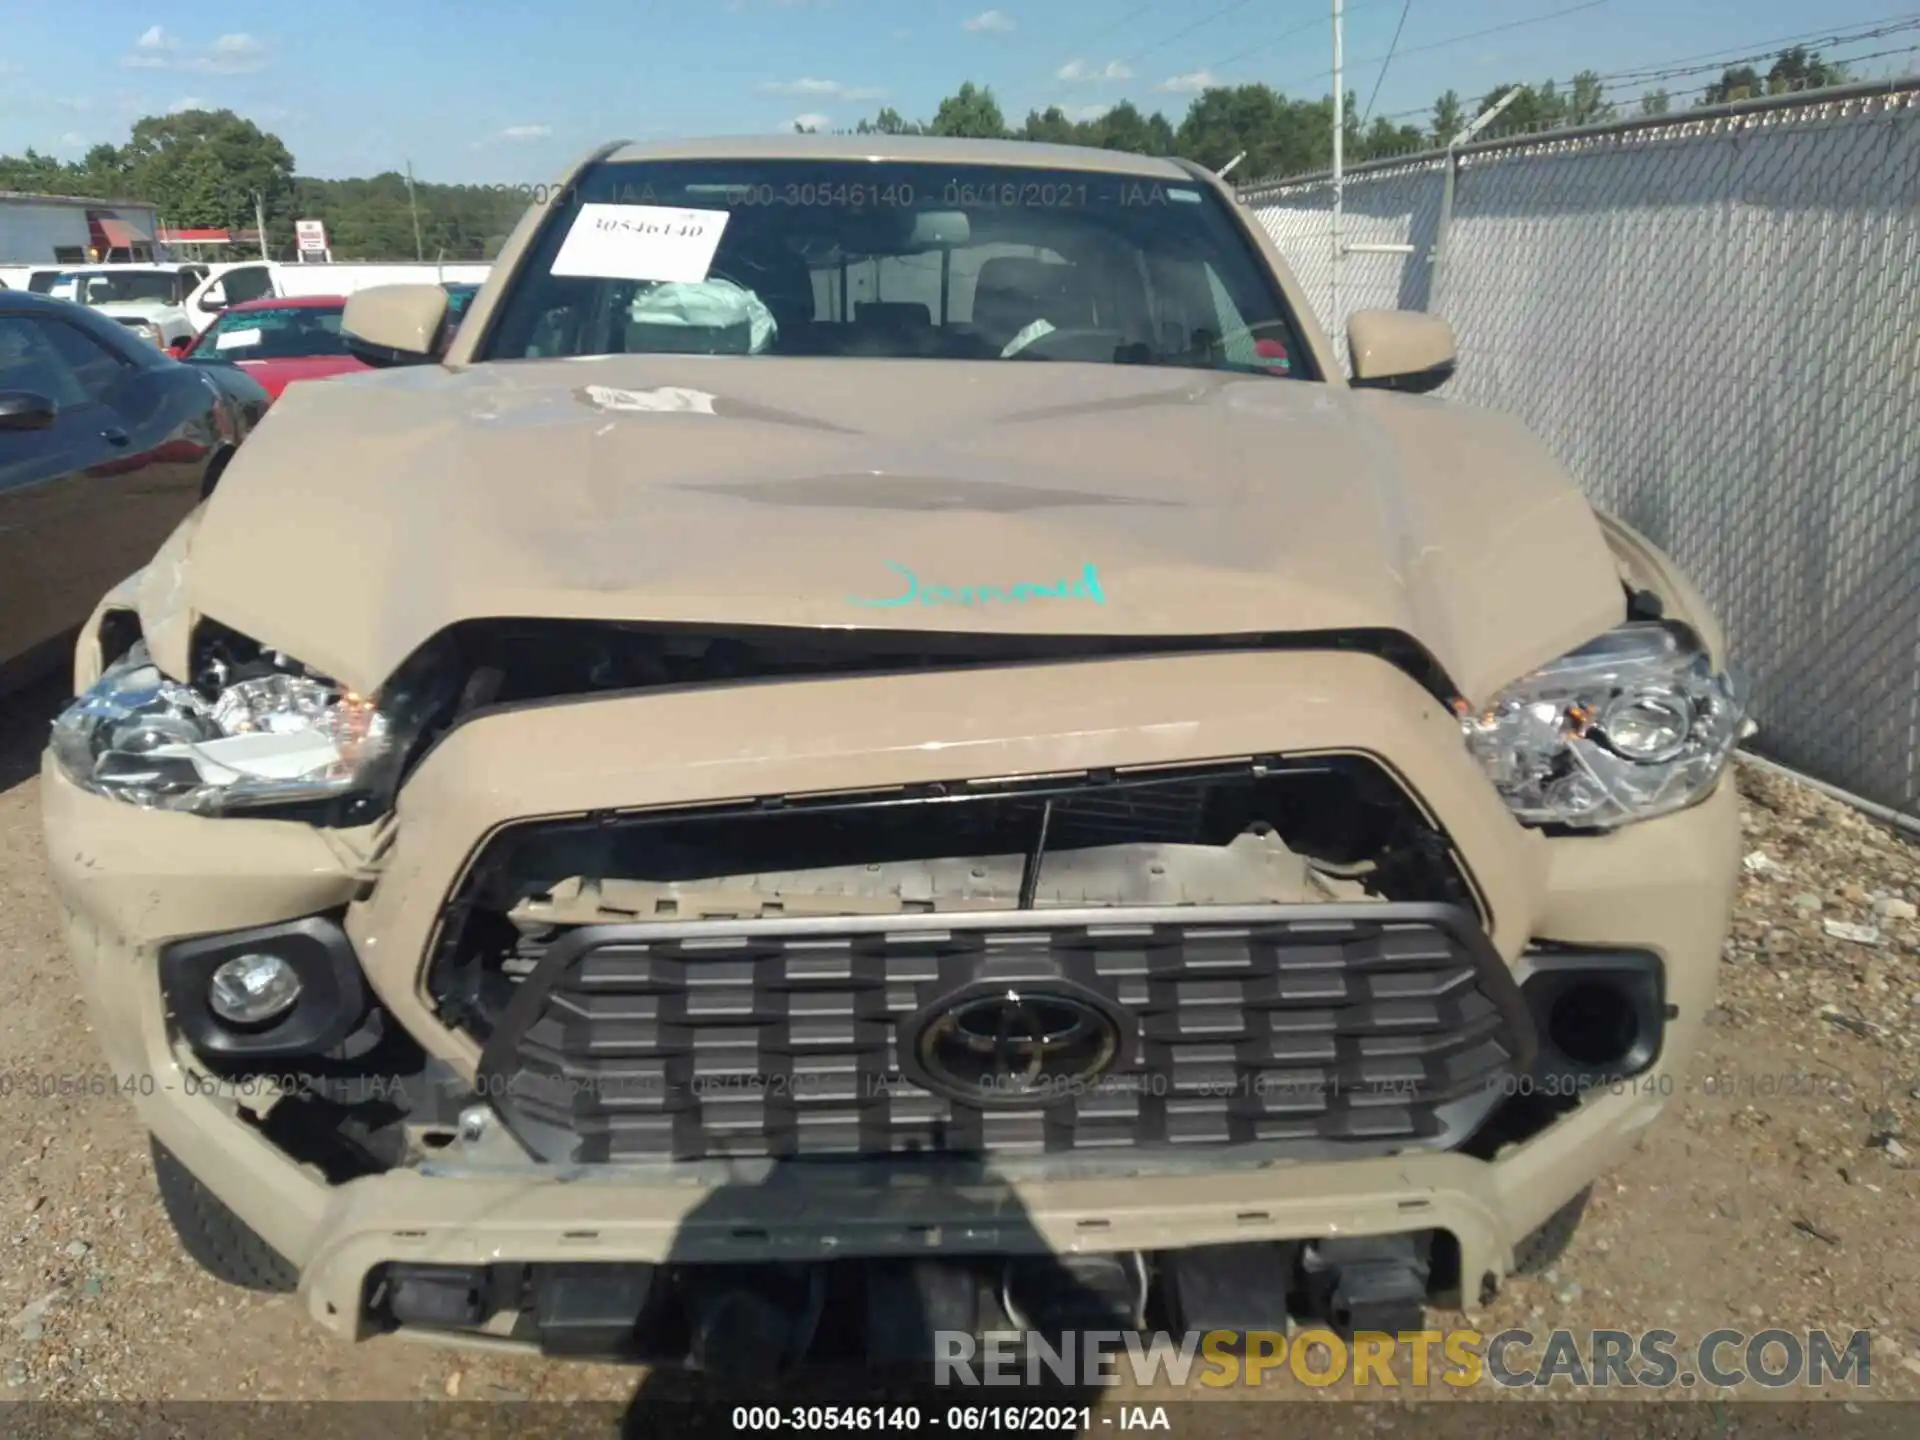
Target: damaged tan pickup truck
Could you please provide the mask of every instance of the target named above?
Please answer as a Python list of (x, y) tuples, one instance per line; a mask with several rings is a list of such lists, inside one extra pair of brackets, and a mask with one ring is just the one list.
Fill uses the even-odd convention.
[(600, 149), (522, 221), (451, 341), (439, 287), (388, 286), (352, 296), (344, 323), (375, 372), (290, 389), (188, 523), (94, 615), (44, 765), (48, 846), (100, 1046), (136, 1088), (164, 1200), (188, 1250), (226, 1281), (298, 1292), (315, 1321), (344, 1338), (403, 1330), (726, 1371), (926, 1359), (939, 1331), (1278, 1328), (1290, 1313), (1350, 1330), (1400, 1329), (1433, 1303), (1469, 1303), (1566, 1244), (1594, 1176), (1623, 1158), (1680, 1087), (1710, 999), (1738, 864), (1729, 758), (1745, 718), (1714, 619), (1661, 553), (1590, 505), (1519, 424), (1434, 397), (1455, 363), (1443, 321), (1375, 311), (1351, 318), (1348, 375), (1269, 238), (1215, 176), (1186, 162), (1027, 144), (799, 136)]

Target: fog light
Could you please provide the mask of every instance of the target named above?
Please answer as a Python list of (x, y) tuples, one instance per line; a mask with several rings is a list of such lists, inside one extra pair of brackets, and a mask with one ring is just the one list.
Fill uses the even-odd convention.
[(293, 967), (279, 956), (263, 953), (246, 953), (221, 963), (211, 975), (208, 994), (209, 1006), (221, 1020), (238, 1025), (259, 1025), (291, 1009), (301, 994), (301, 983)]

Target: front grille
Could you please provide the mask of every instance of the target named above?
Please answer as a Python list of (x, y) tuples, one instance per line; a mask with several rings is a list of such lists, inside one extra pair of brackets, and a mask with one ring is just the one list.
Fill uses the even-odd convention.
[[(1531, 1059), (1532, 1028), (1512, 978), (1471, 915), (1454, 906), (1362, 902), (1335, 906), (1157, 907), (578, 926), (559, 935), (517, 987), (486, 1044), (479, 1082), (520, 1140), (546, 1161), (600, 1162), (903, 1155), (1066, 1154), (1228, 1147), (1301, 1158), (1455, 1147), (1486, 1116)], [(1111, 1071), (1041, 1102), (981, 1107), (942, 1097), (903, 1074), (904, 1026), (960, 992), (1004, 987), (1019, 994), (1084, 993), (1119, 1019), (1121, 1047)]]

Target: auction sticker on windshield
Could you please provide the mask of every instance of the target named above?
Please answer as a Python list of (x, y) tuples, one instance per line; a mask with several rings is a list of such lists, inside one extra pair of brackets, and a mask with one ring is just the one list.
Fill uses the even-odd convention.
[(640, 205), (583, 203), (550, 269), (555, 276), (694, 284), (705, 280), (729, 217), (729, 212)]
[(251, 346), (259, 344), (263, 334), (257, 327), (223, 332), (215, 336), (215, 347), (221, 350)]

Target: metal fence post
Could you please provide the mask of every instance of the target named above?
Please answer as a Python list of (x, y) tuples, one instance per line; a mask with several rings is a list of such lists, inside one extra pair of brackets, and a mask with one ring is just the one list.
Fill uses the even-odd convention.
[(1442, 191), (1433, 244), (1428, 260), (1429, 270), (1425, 310), (1430, 313), (1436, 310), (1437, 298), (1452, 217), (1458, 169), (1458, 150), (1450, 144), (1445, 155), (1442, 177)]

